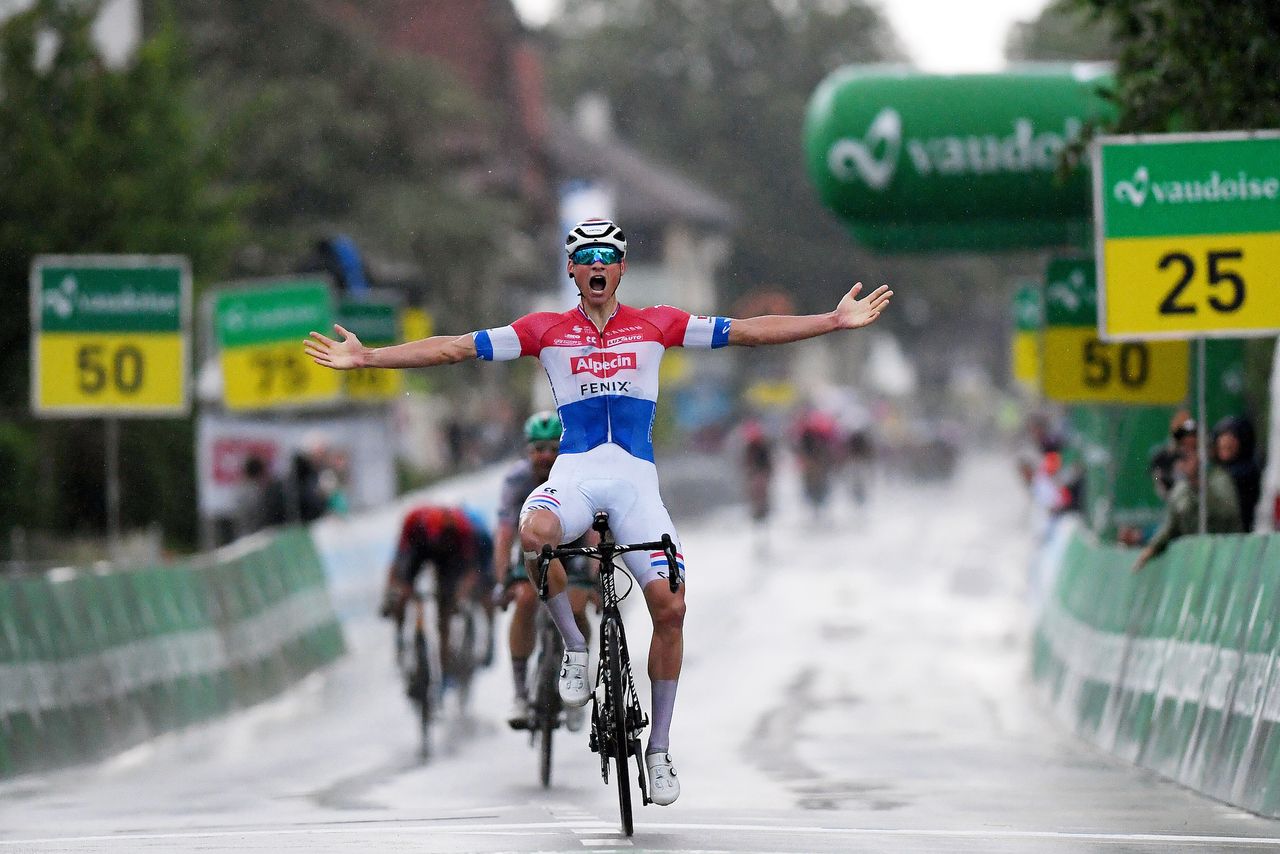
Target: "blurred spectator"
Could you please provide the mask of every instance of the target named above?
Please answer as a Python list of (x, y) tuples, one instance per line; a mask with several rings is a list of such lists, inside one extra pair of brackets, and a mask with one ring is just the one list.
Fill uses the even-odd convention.
[(243, 495), (238, 503), (237, 526), (236, 536), (244, 536), (264, 528), (283, 524), (287, 518), (287, 505), (284, 486), (280, 479), (272, 475), (266, 462), (256, 455), (249, 455), (244, 462)]
[(1243, 531), (1253, 531), (1255, 511), (1261, 492), (1261, 469), (1255, 458), (1256, 439), (1252, 425), (1247, 419), (1237, 416), (1229, 416), (1216, 423), (1213, 432), (1212, 458), (1231, 478), (1235, 486)]
[[(1164, 551), (1172, 540), (1178, 537), (1199, 532), (1199, 457), (1194, 431), (1189, 442), (1184, 436), (1176, 463), (1175, 483), (1169, 493), (1164, 520), (1151, 540), (1138, 556), (1133, 566), (1135, 572), (1141, 570), (1149, 560)], [(1229, 475), (1217, 465), (1210, 465), (1207, 470), (1207, 533), (1238, 533), (1243, 530), (1235, 487)]]
[(1170, 424), (1170, 433), (1165, 442), (1152, 452), (1148, 468), (1153, 481), (1153, 487), (1157, 495), (1162, 501), (1166, 501), (1176, 479), (1176, 469), (1179, 453), (1183, 448), (1196, 447), (1198, 424), (1186, 409), (1179, 409), (1174, 415)]

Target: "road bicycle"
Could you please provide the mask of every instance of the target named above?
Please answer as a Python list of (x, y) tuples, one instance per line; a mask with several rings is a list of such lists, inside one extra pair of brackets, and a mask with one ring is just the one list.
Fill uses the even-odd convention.
[[(421, 760), (428, 761), (432, 752), (431, 729), (440, 712), (445, 687), (449, 687), (456, 693), (460, 713), (465, 713), (469, 699), (472, 677), (483, 659), (481, 631), (484, 620), (479, 607), (469, 597), (461, 596), (450, 619), (449, 634), (452, 659), (446, 669), (433, 642), (439, 638), (434, 621), (439, 619), (439, 610), (428, 605), (435, 600), (435, 573), (433, 569), (419, 572), (406, 603), (406, 614), (396, 621), (394, 631), (396, 661), (404, 680), (406, 695), (414, 706), (419, 738), (419, 755)], [(405, 616), (411, 616), (407, 632)]]
[(634, 589), (634, 581), (624, 573), (631, 586), (619, 597), (613, 576), (620, 568), (613, 562), (617, 556), (634, 551), (663, 552), (668, 566), (668, 582), (673, 593), (678, 591), (680, 580), (674, 542), (669, 534), (663, 534), (661, 541), (621, 545), (614, 542), (608, 526), (608, 513), (597, 512), (592, 527), (600, 536), (600, 545), (588, 547), (543, 547), (538, 559), (539, 595), (545, 601), (548, 595), (548, 566), (551, 560), (582, 556), (600, 562), (598, 580), (600, 599), (600, 653), (592, 709), (589, 748), (600, 756), (602, 780), (609, 784), (610, 763), (614, 763), (622, 830), (627, 837), (633, 834), (632, 795), (628, 778), (628, 761), (634, 759), (642, 806), (650, 803), (640, 735), (649, 722), (636, 692), (619, 604)]
[(404, 680), (406, 695), (414, 706), (419, 738), (419, 758), (424, 761), (430, 757), (431, 749), (430, 731), (436, 708), (434, 696), (436, 678), (428, 641), (426, 597), (415, 588), (407, 604), (412, 616), (410, 632), (406, 632), (404, 614), (395, 623), (395, 639), (396, 661)]

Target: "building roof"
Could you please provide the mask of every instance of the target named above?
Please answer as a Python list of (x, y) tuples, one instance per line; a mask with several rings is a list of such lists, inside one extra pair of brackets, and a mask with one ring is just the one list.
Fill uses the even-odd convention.
[(738, 215), (731, 204), (667, 166), (657, 163), (616, 138), (594, 139), (582, 133), (565, 117), (553, 114), (548, 124), (547, 149), (556, 171), (565, 179), (589, 179), (611, 184), (616, 191), (616, 216), (625, 223), (654, 223), (678, 219), (704, 226), (727, 229), (735, 223)]

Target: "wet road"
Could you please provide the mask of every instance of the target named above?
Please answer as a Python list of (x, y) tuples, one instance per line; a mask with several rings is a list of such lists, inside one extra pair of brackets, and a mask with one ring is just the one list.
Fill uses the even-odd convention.
[[(558, 739), (553, 788), (542, 790), (528, 740), (498, 724), (510, 698), (505, 658), (479, 680), (467, 715), (451, 707), (432, 762), (418, 764), (413, 720), (392, 667), (389, 632), (373, 619), (347, 623), (350, 656), (288, 695), (212, 725), (157, 740), (100, 766), (20, 779), (0, 786), (0, 852), (305, 851), (525, 852), (548, 851), (821, 852), (1124, 852), (1280, 850), (1280, 825), (1216, 803), (1096, 752), (1049, 722), (1026, 678), (1028, 624), (1022, 595), (1029, 548), (1021, 491), (1008, 461), (975, 454), (950, 485), (882, 484), (868, 512), (855, 514), (842, 493), (826, 522), (810, 522), (788, 502), (795, 488), (786, 480), (765, 561), (740, 509), (727, 510), (681, 530), (691, 576), (685, 676), (680, 687), (672, 747), (683, 782), (682, 800), (670, 807), (637, 808), (635, 838), (618, 834), (613, 789), (602, 785), (583, 733)], [(644, 613), (626, 610), (632, 648), (647, 647)], [(381, 566), (369, 573), (375, 590)]]

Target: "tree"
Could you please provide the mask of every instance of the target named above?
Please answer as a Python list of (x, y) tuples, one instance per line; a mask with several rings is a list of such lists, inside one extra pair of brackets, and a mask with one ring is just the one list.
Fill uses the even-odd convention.
[[(171, 0), (192, 53), (195, 99), (208, 115), (227, 162), (224, 180), (247, 198), (248, 244), (237, 257), (237, 275), (286, 273), (318, 238), (334, 232), (350, 233), (370, 253), (397, 261), (417, 260), (437, 284), (462, 271), (476, 272), (475, 259), (499, 255), (509, 248), (500, 237), (522, 229), (519, 203), (463, 185), (458, 151), (450, 145), (469, 128), (484, 122), (488, 112), (446, 68), (429, 58), (388, 51), (357, 14), (338, 15), (340, 5), (303, 0), (219, 0)], [(469, 290), (452, 306), (462, 322), (474, 313)], [(474, 250), (466, 256), (456, 250), (462, 245)]]
[(571, 0), (552, 29), (557, 46), (550, 52), (553, 92), (565, 106), (582, 92), (597, 88), (615, 104), (620, 137), (675, 166), (736, 205), (741, 217), (734, 252), (728, 265), (729, 298), (767, 282), (784, 282), (802, 289), (796, 296), (805, 307), (827, 306), (833, 282), (843, 282), (854, 265), (855, 246), (833, 217), (820, 207), (805, 171), (801, 130), (807, 103), (819, 81), (842, 64), (894, 60), (902, 54), (883, 16), (861, 0), (742, 2), (735, 0), (628, 0), (606, 4), (585, 0)]
[[(172, 253), (189, 255), (196, 270), (216, 272), (238, 232), (234, 206), (215, 188), (216, 161), (201, 143), (197, 118), (185, 96), (186, 71), (173, 28), (163, 23), (125, 69), (108, 69), (97, 54), (90, 35), (98, 4), (60, 0), (41, 0), (0, 27), (0, 189), (7, 215), (0, 219), (0, 333), (8, 344), (0, 354), (0, 383), (10, 425), (3, 438), (5, 465), (21, 477), (0, 478), (0, 506), (24, 510), (0, 516), (0, 522), (66, 530), (104, 525), (103, 469), (84, 461), (83, 451), (101, 446), (97, 423), (51, 422), (37, 427), (14, 402), (27, 400), (28, 273), (33, 256), (40, 253)], [(189, 543), (195, 534), (190, 422), (169, 421), (128, 425), (134, 449), (124, 460), (123, 479), (145, 471), (154, 488), (149, 496), (169, 499), (135, 506), (125, 520), (134, 524), (161, 520), (170, 534)]]
[(1121, 111), (1113, 131), (1118, 133), (1280, 128), (1280, 5), (1270, 0), (1234, 0), (1228, 3), (1217, 0), (1074, 0), (1079, 7), (1090, 10), (1108, 25), (1121, 47), (1113, 96)]

